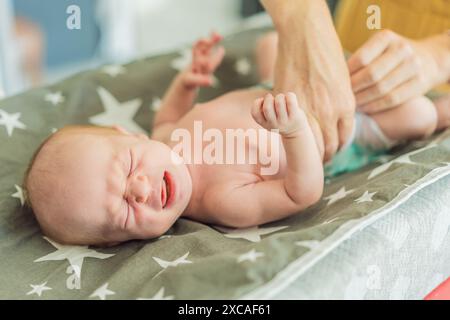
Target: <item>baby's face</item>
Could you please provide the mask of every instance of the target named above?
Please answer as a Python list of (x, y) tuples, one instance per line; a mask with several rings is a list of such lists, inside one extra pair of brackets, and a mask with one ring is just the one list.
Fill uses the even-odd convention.
[(187, 207), (192, 191), (192, 181), (187, 167), (183, 164), (174, 164), (172, 150), (164, 144), (140, 135), (134, 135), (106, 128), (102, 134), (84, 135), (71, 134), (63, 138), (61, 151), (55, 155), (58, 164), (59, 176), (53, 193), (60, 201), (49, 200), (47, 211), (43, 210), (43, 214), (58, 215), (57, 221), (64, 224), (73, 232), (83, 232), (83, 228), (99, 232), (110, 243), (120, 242), (132, 239), (146, 239), (160, 236), (167, 231)]

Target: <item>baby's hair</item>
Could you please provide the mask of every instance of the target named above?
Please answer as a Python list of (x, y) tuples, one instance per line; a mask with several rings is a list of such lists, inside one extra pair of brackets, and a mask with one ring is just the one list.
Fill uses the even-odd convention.
[(29, 197), (28, 186), (28, 181), (30, 174), (31, 171), (36, 161), (36, 159), (39, 154), (44, 146), (53, 138), (54, 134), (52, 134), (45, 139), (34, 152), (26, 170), (24, 176), (22, 183), (22, 187), (25, 205), (27, 207), (31, 209), (32, 209), (32, 205)]
[[(33, 180), (36, 175), (33, 170), (38, 170), (37, 172), (41, 175), (55, 175), (51, 168), (47, 171), (46, 166), (37, 165), (38, 159), (46, 146), (52, 143), (53, 140), (58, 138), (61, 134), (74, 132), (76, 135), (78, 130), (86, 129), (86, 133), (80, 133), (84, 134), (94, 135), (102, 133), (100, 130), (96, 131), (96, 129), (109, 129), (114, 130), (110, 127), (88, 125), (71, 125), (63, 128), (52, 134), (45, 139), (34, 152), (29, 163), (24, 175), (22, 183), (22, 188), (25, 202), (24, 205), (32, 211), (43, 233), (53, 239), (62, 243), (68, 242), (67, 240), (61, 239), (60, 233), (55, 231), (55, 228), (49, 227), (48, 221), (39, 214), (39, 210), (35, 207), (37, 204), (32, 202), (41, 197), (42, 193), (41, 188), (34, 183)], [(77, 240), (72, 240), (81, 244), (101, 245), (107, 242), (103, 235), (98, 233), (89, 233), (83, 236), (77, 235), (78, 236)], [(53, 148), (51, 145), (49, 148)], [(87, 242), (92, 241), (92, 243)]]
[(27, 207), (32, 209), (31, 201), (29, 195), (28, 186), (28, 182), (31, 170), (32, 170), (38, 156), (42, 150), (44, 146), (58, 134), (68, 130), (85, 129), (106, 128), (108, 127), (89, 125), (70, 125), (72, 126), (67, 126), (57, 131), (46, 138), (34, 152), (26, 170), (24, 176), (22, 183), (22, 187), (24, 198), (25, 204)]

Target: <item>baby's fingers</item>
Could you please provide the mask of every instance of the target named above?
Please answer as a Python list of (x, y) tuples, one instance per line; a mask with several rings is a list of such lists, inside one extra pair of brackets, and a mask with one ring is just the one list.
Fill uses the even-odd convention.
[(263, 106), (262, 108), (264, 116), (267, 122), (273, 127), (274, 127), (277, 121), (276, 114), (274, 108), (274, 97), (269, 92), (264, 99)]
[(284, 124), (287, 122), (288, 118), (287, 106), (286, 102), (286, 98), (284, 94), (278, 94), (275, 98), (275, 110), (277, 118), (280, 123)]
[(213, 81), (209, 75), (207, 75), (199, 73), (195, 73), (189, 72), (189, 73), (185, 75), (184, 82), (187, 87), (198, 87), (196, 86), (204, 87), (212, 85)]
[(217, 68), (221, 63), (225, 55), (225, 51), (224, 47), (218, 47), (216, 51), (212, 57), (211, 58), (208, 66), (209, 70), (209, 72), (212, 72), (217, 69)]
[(260, 98), (255, 100), (252, 108), (251, 111), (252, 116), (256, 122), (262, 126), (264, 126), (266, 121), (263, 114), (262, 113), (262, 108), (263, 98)]

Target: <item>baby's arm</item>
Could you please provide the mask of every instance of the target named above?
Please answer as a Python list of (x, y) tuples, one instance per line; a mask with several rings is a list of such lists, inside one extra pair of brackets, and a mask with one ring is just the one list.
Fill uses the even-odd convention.
[(298, 105), (297, 98), (293, 92), (286, 95), (280, 94), (274, 98), (270, 93), (263, 99), (258, 99), (251, 112), (256, 122), (268, 130), (278, 129), (286, 152), (287, 169), (283, 179), (261, 181), (241, 186), (231, 185), (224, 185), (211, 189), (210, 195), (206, 197), (211, 199), (210, 204), (215, 206), (219, 211), (214, 222), (234, 227), (248, 227), (265, 223), (283, 218), (300, 211), (316, 203), (322, 195), (324, 178), (322, 161), (316, 144), (315, 139), (304, 112)]
[(198, 88), (212, 85), (212, 74), (220, 64), (224, 56), (224, 47), (219, 47), (214, 51), (215, 46), (221, 41), (222, 37), (214, 32), (209, 39), (202, 39), (196, 42), (192, 50), (192, 62), (187, 69), (179, 73), (173, 81), (163, 99), (159, 112), (156, 114), (153, 126), (153, 138), (156, 139), (166, 136), (167, 133), (171, 131), (176, 122), (188, 112), (192, 107), (197, 96)]

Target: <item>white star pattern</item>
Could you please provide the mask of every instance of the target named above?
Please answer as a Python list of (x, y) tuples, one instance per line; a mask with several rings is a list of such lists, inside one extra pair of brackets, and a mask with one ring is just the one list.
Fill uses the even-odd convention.
[(175, 267), (179, 265), (180, 264), (189, 264), (193, 262), (186, 259), (189, 254), (189, 252), (186, 253), (186, 254), (181, 257), (176, 259), (172, 261), (168, 261), (161, 259), (157, 257), (153, 257), (154, 260), (164, 269), (168, 268), (169, 267)]
[(46, 282), (39, 285), (34, 285), (30, 284), (30, 285), (32, 288), (33, 289), (26, 294), (27, 295), (37, 294), (40, 298), (44, 291), (51, 290), (52, 288), (46, 286), (47, 284), (47, 282)]
[(56, 106), (59, 104), (64, 102), (65, 100), (61, 92), (56, 92), (54, 93), (50, 93), (45, 96), (45, 101), (49, 102), (55, 106)]
[(100, 97), (105, 110), (105, 112), (92, 117), (89, 120), (92, 124), (106, 126), (118, 125), (134, 133), (146, 133), (140, 126), (135, 123), (133, 119), (140, 107), (142, 103), (140, 99), (136, 99), (121, 103), (116, 100), (106, 89), (99, 87), (97, 91)]
[(248, 59), (246, 58), (241, 58), (237, 60), (234, 67), (236, 72), (242, 75), (247, 75), (249, 74), (251, 69), (251, 65)]
[(16, 192), (15, 193), (11, 195), (11, 197), (19, 199), (22, 206), (24, 205), (25, 201), (23, 191), (21, 187), (17, 185), (15, 185)]
[(324, 198), (324, 200), (328, 200), (328, 202), (327, 206), (328, 206), (344, 198), (355, 191), (354, 189), (346, 191), (346, 190), (345, 186), (335, 193), (329, 196)]
[(174, 296), (164, 296), (164, 294), (165, 288), (163, 287), (151, 298), (139, 298), (136, 300), (173, 300), (174, 298)]
[(153, 258), (163, 269), (154, 276), (151, 278), (153, 279), (157, 277), (162, 273), (169, 267), (176, 267), (181, 264), (190, 264), (193, 262), (186, 259), (189, 254), (189, 252), (186, 253), (186, 254), (181, 257), (176, 259), (172, 261), (168, 261), (161, 259), (157, 257), (153, 257)]
[(316, 240), (305, 240), (301, 241), (298, 241), (294, 243), (298, 246), (302, 246), (311, 250), (317, 247), (320, 243), (320, 241)]
[(369, 193), (369, 191), (365, 191), (365, 193), (359, 198), (355, 200), (354, 201), (358, 203), (369, 202), (373, 202), (373, 201), (372, 197), (378, 192), (375, 192)]
[(102, 69), (103, 72), (114, 78), (118, 76), (119, 75), (123, 74), (127, 71), (126, 70), (122, 65), (107, 65), (109, 66), (104, 66)]
[(369, 174), (368, 179), (369, 180), (382, 173), (389, 169), (394, 163), (405, 164), (415, 164), (413, 163), (415, 162), (411, 161), (410, 156), (411, 156), (436, 146), (436, 144), (432, 143), (429, 144), (429, 145), (425, 147), (411, 152), (400, 156), (397, 158), (389, 162), (385, 163), (381, 165), (376, 168)]
[(154, 97), (156, 98), (153, 98), (151, 105), (151, 110), (155, 112), (159, 111), (161, 107), (162, 100), (158, 97)]
[(5, 111), (0, 109), (0, 126), (5, 126), (8, 136), (11, 137), (15, 128), (24, 129), (26, 129), (26, 125), (20, 121), (19, 121), (21, 114), (21, 113), (10, 114)]
[(257, 258), (263, 257), (264, 255), (264, 253), (260, 252), (258, 252), (254, 249), (253, 249), (248, 252), (239, 256), (237, 259), (237, 262), (240, 263), (246, 261), (248, 261), (255, 262)]
[(85, 258), (89, 258), (106, 259), (115, 255), (113, 254), (104, 254), (88, 248), (88, 246), (80, 246), (62, 245), (55, 242), (46, 237), (43, 237), (58, 250), (42, 257), (38, 259), (34, 260), (34, 262), (55, 261), (68, 260), (69, 264), (72, 266), (75, 271), (78, 278), (81, 278), (81, 269)]
[(105, 300), (107, 296), (116, 294), (112, 291), (108, 289), (108, 283), (106, 283), (100, 287), (92, 293), (89, 297), (92, 298), (98, 297), (99, 298), (102, 300)]
[(254, 227), (242, 229), (234, 229), (222, 227), (215, 226), (215, 228), (224, 233), (224, 236), (230, 238), (237, 239), (241, 238), (247, 240), (251, 242), (261, 242), (261, 236), (279, 231), (283, 229), (288, 228), (288, 226), (274, 227), (264, 227), (260, 228), (258, 227)]
[(176, 70), (181, 71), (183, 70), (191, 63), (192, 59), (192, 53), (191, 49), (185, 49), (179, 52), (179, 57), (175, 58), (171, 63), (172, 68)]

